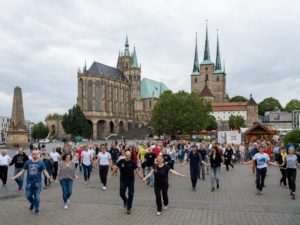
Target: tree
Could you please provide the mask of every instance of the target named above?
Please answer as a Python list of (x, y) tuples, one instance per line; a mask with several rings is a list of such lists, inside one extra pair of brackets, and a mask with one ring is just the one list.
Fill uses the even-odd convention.
[(63, 119), (63, 115), (56, 113), (52, 113), (54, 114), (48, 114), (45, 119), (45, 121), (50, 120), (62, 120)]
[(62, 125), (64, 129), (67, 134), (71, 134), (74, 137), (80, 135), (80, 136), (84, 136), (90, 138), (91, 133), (91, 129), (85, 116), (83, 112), (79, 106), (78, 105), (74, 105), (73, 108), (69, 109), (67, 113), (63, 115)]
[(294, 110), (300, 110), (300, 101), (296, 99), (293, 99), (289, 101), (286, 105), (284, 110), (288, 112), (292, 112)]
[(163, 134), (174, 135), (178, 131), (180, 131), (187, 134), (191, 134), (192, 131), (199, 131), (206, 128), (208, 122), (210, 109), (211, 109), (210, 104), (205, 102), (202, 97), (195, 93), (190, 94), (186, 92), (182, 91), (175, 93), (170, 92), (172, 91), (165, 91), (160, 97), (158, 101), (155, 104), (152, 113), (151, 123), (155, 133), (159, 134)]
[(217, 123), (217, 122), (214, 116), (213, 115), (209, 115), (208, 122), (206, 129), (206, 130), (210, 131), (212, 130), (216, 130), (218, 126)]
[(43, 122), (40, 122), (36, 124), (32, 127), (32, 133), (31, 135), (33, 139), (42, 139), (46, 138), (49, 132), (48, 128), (45, 126)]
[(246, 97), (240, 96), (235, 96), (231, 98), (230, 97), (230, 102), (248, 102), (248, 99)]
[(291, 131), (285, 135), (284, 142), (287, 146), (288, 143), (294, 144), (294, 146), (298, 146), (298, 143), (300, 143), (300, 131), (299, 129), (295, 129)]
[(270, 97), (269, 98), (265, 98), (262, 102), (259, 103), (258, 107), (259, 115), (264, 116), (264, 113), (268, 111), (282, 110), (282, 107), (280, 103), (277, 99)]
[(230, 129), (234, 129), (238, 127), (245, 127), (245, 121), (243, 117), (239, 115), (237, 115), (237, 116), (231, 115), (228, 122)]

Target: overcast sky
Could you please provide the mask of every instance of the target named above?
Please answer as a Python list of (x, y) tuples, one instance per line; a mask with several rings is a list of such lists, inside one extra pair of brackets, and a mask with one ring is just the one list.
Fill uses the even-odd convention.
[(0, 116), (11, 116), (13, 90), (15, 86), (22, 86), (25, 118), (35, 122), (43, 120), (48, 113), (63, 113), (76, 102), (77, 92), (77, 73), (78, 67), (82, 68), (86, 59), (88, 68), (94, 60), (110, 66), (116, 66), (119, 51), (124, 49), (125, 37), (128, 33), (130, 49), (136, 46), (138, 62), (142, 64), (142, 76), (164, 82), (173, 91), (183, 90), (190, 91), (190, 76), (192, 72), (195, 41), (195, 33), (198, 32), (198, 47), (200, 62), (203, 57), (205, 30), (205, 19), (208, 19), (211, 58), (215, 62), (216, 42), (216, 29), (219, 29), (221, 57), (226, 62), (227, 82), (227, 91), (230, 96), (240, 95), (248, 97), (252, 93), (257, 103), (268, 96), (277, 97), (284, 106), (291, 98), (300, 98), (300, 1), (296, 0), (254, 0), (250, 1), (224, 0), (209, 0), (205, 1), (195, 0), (154, 0), (144, 1), (140, 0), (80, 1), (73, 0), (45, 1), (21, 1), (1, 0), (0, 5)]

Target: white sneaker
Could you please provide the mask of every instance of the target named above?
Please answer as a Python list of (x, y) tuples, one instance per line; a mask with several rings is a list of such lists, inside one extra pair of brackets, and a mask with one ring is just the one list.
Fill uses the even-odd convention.
[(167, 210), (168, 207), (167, 206), (163, 206), (163, 210)]
[(105, 191), (106, 190), (106, 186), (104, 186), (101, 188)]
[(69, 208), (67, 204), (65, 204), (64, 207), (65, 211), (66, 210)]
[(161, 212), (157, 212), (157, 214), (155, 215), (160, 216), (161, 214)]
[(85, 181), (84, 184), (87, 184), (87, 181)]

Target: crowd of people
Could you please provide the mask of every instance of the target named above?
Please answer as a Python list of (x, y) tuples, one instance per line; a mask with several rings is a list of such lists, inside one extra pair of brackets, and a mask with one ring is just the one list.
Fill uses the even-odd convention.
[(200, 142), (192, 144), (188, 141), (182, 140), (178, 141), (144, 142), (138, 142), (134, 144), (130, 144), (114, 140), (110, 146), (106, 144), (90, 144), (80, 145), (72, 143), (66, 143), (62, 148), (58, 146), (50, 151), (44, 145), (36, 147), (30, 145), (30, 155), (26, 154), (23, 149), (19, 148), (17, 153), (12, 159), (4, 149), (0, 156), (0, 178), (5, 187), (7, 180), (8, 167), (15, 165), (14, 176), (10, 177), (17, 183), (18, 191), (22, 193), (24, 176), (26, 172), (25, 196), (30, 203), (29, 210), (40, 214), (40, 193), (42, 188), (47, 189), (55, 182), (60, 184), (62, 191), (62, 198), (64, 205), (64, 209), (69, 209), (73, 186), (73, 180), (79, 178), (78, 173), (83, 173), (84, 184), (88, 185), (92, 172), (98, 168), (102, 191), (106, 191), (108, 182), (119, 170), (120, 176), (120, 194), (126, 213), (130, 215), (133, 201), (135, 174), (150, 187), (153, 187), (157, 206), (157, 216), (161, 215), (162, 211), (167, 209), (169, 202), (168, 193), (169, 185), (168, 180), (170, 175), (179, 176), (185, 178), (186, 174), (181, 174), (174, 169), (174, 164), (184, 166), (189, 163), (190, 178), (192, 190), (196, 192), (197, 180), (206, 180), (206, 175), (210, 174), (211, 182), (211, 193), (220, 188), (220, 171), (233, 169), (235, 164), (251, 164), (252, 171), (256, 174), (255, 182), (258, 196), (262, 194), (268, 165), (279, 168), (281, 175), (279, 184), (289, 188), (291, 198), (295, 200), (297, 166), (299, 166), (300, 159), (299, 148), (291, 144), (285, 145), (281, 143), (273, 144), (267, 141), (260, 141), (246, 145), (221, 144), (212, 142)]

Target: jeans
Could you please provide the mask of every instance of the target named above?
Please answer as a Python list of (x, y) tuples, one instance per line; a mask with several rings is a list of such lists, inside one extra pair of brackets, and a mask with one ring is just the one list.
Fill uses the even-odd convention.
[(83, 168), (84, 175), (84, 179), (85, 181), (89, 180), (90, 176), (91, 169), (91, 165), (88, 165), (82, 164)]
[(201, 179), (201, 175), (202, 175), (202, 179), (205, 180), (205, 171), (206, 165), (201, 162), (200, 161), (200, 165), (199, 170), (200, 168), (199, 175), (199, 179)]
[(289, 168), (286, 169), (287, 174), (289, 189), (293, 192), (295, 192), (296, 188), (296, 179), (297, 169)]
[(281, 180), (280, 178), (280, 183), (283, 183), (285, 187), (287, 185), (286, 178), (287, 178), (286, 173), (286, 169), (280, 169), (280, 171), (282, 175)]
[(262, 169), (256, 168), (256, 188), (261, 191), (263, 190), (264, 182), (267, 171), (267, 170), (266, 166), (265, 168), (260, 168)]
[(33, 205), (34, 205), (35, 210), (39, 210), (40, 202), (40, 196), (41, 188), (42, 184), (41, 183), (31, 182), (27, 182), (26, 186), (26, 190), (25, 195), (29, 202)]
[(212, 188), (216, 187), (214, 186), (215, 180), (217, 185), (219, 184), (220, 169), (220, 166), (216, 167), (211, 167), (211, 184)]
[(8, 166), (0, 166), (0, 178), (2, 181), (3, 185), (6, 185), (7, 180)]
[(99, 168), (99, 172), (101, 183), (104, 185), (102, 186), (106, 186), (107, 180), (107, 176), (109, 168), (109, 166), (107, 165), (100, 165)]
[(156, 198), (157, 210), (158, 212), (162, 212), (162, 205), (161, 194), (163, 198), (163, 202), (164, 206), (167, 206), (169, 201), (168, 200), (168, 186), (169, 188), (168, 182), (164, 182), (159, 184), (154, 184), (154, 190)]
[[(149, 179), (148, 184), (151, 186), (155, 185), (154, 184), (154, 175), (150, 176)], [(152, 168), (153, 167), (146, 167), (146, 176), (151, 172)]]
[(190, 175), (193, 189), (194, 187), (195, 189), (197, 182), (197, 181), (199, 177), (199, 165), (197, 166), (191, 166), (190, 164)]
[(170, 160), (172, 161), (168, 162), (169, 167), (173, 170), (174, 170), (174, 164), (175, 160)]
[(55, 161), (53, 164), (53, 180), (56, 180), (58, 169), (58, 161)]
[[(134, 180), (126, 180), (124, 181), (120, 181), (120, 196), (122, 199), (124, 203), (124, 206), (126, 203), (128, 209), (130, 210), (132, 207), (133, 198), (134, 194)], [(128, 199), (126, 196), (126, 190), (128, 187)]]
[[(19, 177), (16, 179), (15, 180), (18, 186), (18, 189), (21, 190), (23, 186), (24, 174), (23, 175)], [(21, 168), (17, 168), (15, 167), (14, 175), (15, 175), (21, 171), (23, 169)]]
[(60, 180), (60, 183), (62, 188), (63, 200), (66, 205), (67, 200), (71, 197), (73, 184), (73, 180), (71, 179), (64, 179)]

